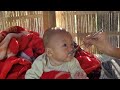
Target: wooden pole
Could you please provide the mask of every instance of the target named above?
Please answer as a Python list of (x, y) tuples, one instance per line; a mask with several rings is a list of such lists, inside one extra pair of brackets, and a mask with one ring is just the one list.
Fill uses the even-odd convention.
[(55, 27), (56, 25), (56, 18), (55, 11), (43, 11), (43, 20), (44, 26), (44, 30), (48, 29), (46, 28)]

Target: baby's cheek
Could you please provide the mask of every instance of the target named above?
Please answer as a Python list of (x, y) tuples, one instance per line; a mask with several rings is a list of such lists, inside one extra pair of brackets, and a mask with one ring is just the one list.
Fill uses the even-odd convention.
[(65, 49), (62, 53), (63, 56), (66, 57), (68, 56), (68, 53)]
[(56, 57), (62, 58), (67, 56), (66, 55), (64, 51), (58, 51), (57, 53), (53, 53), (57, 56)]
[(68, 58), (68, 56), (69, 55), (65, 54), (64, 53), (63, 58)]

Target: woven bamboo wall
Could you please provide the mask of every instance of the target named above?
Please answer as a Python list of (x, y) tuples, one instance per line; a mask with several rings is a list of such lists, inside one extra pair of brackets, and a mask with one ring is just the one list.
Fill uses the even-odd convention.
[[(120, 12), (116, 11), (56, 11), (56, 26), (66, 28), (68, 32), (69, 31), (72, 34), (76, 42), (80, 45), (82, 44), (82, 39), (87, 35), (93, 32), (95, 32), (102, 28), (109, 34), (109, 39), (113, 46), (119, 47), (120, 45), (119, 46), (120, 38), (120, 32), (119, 34), (120, 28), (119, 30), (120, 26), (119, 20), (120, 22), (119, 16), (120, 18)], [(101, 53), (93, 46), (87, 50), (90, 52), (93, 53)], [(83, 47), (82, 45), (81, 47)]]
[(5, 30), (7, 28), (11, 26), (17, 26), (15, 25), (20, 26), (26, 28), (26, 29), (35, 31), (40, 33), (40, 36), (42, 36), (44, 32), (43, 19), (43, 11), (0, 11), (0, 30)]
[[(32, 30), (40, 33), (40, 36), (43, 36), (44, 30), (48, 28), (53, 26), (62, 27), (64, 28), (72, 34), (74, 38), (75, 42), (77, 42), (80, 46), (82, 43), (82, 39), (87, 35), (93, 32), (95, 32), (102, 28), (109, 34), (110, 34), (109, 39), (113, 46), (120, 47), (120, 22), (120, 12), (118, 11), (0, 11), (0, 30), (4, 30), (9, 27), (11, 26), (15, 26), (16, 25), (21, 26), (29, 30)], [(87, 50), (92, 53), (100, 53), (94, 46), (90, 48)]]

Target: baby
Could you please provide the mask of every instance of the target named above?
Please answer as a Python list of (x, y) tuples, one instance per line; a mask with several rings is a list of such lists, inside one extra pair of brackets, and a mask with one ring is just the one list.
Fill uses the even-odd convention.
[(43, 36), (43, 38), (45, 49), (45, 53), (44, 53), (36, 58), (36, 59), (33, 63), (31, 68), (27, 71), (25, 75), (25, 79), (40, 79), (41, 75), (42, 77), (43, 72), (47, 72), (55, 70), (58, 71), (69, 72), (71, 76), (71, 79), (88, 79), (87, 75), (86, 74), (82, 68), (81, 67), (78, 61), (74, 56), (74, 53), (69, 53), (72, 52), (73, 52), (74, 48), (74, 42), (72, 37), (71, 34), (64, 29), (60, 28), (51, 28), (47, 30), (46, 30)]

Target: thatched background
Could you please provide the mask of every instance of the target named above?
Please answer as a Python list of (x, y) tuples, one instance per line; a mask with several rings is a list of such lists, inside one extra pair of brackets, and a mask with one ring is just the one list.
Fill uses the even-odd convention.
[(40, 32), (41, 36), (43, 33), (43, 12), (41, 11), (0, 11), (0, 30), (4, 30), (9, 27), (11, 26), (15, 26), (16, 25), (21, 26), (29, 30), (33, 30), (39, 32)]
[[(90, 33), (95, 32), (101, 29), (102, 28), (108, 33), (110, 38), (109, 37), (110, 42), (114, 45), (113, 46), (119, 47), (120, 42), (118, 41), (120, 41), (120, 37), (119, 34), (120, 36), (119, 30), (120, 32), (120, 25), (119, 20), (120, 22), (119, 16), (120, 18), (120, 12), (118, 11), (58, 11), (57, 14), (59, 16), (55, 18), (57, 18), (56, 25), (59, 26), (66, 28), (69, 32), (71, 32), (75, 38), (75, 41), (80, 45), (82, 44), (82, 40), (84, 37), (85, 36)], [(87, 50), (91, 52), (92, 53), (100, 53), (94, 46), (91, 48)]]
[[(110, 41), (114, 46), (119, 47), (120, 38), (119, 34), (120, 35), (119, 31), (120, 31), (120, 22), (119, 16), (120, 18), (120, 12), (118, 11), (0, 11), (0, 30), (4, 30), (9, 27), (11, 26), (15, 26), (16, 25), (21, 26), (27, 29), (32, 30), (39, 32), (42, 37), (43, 34), (45, 29), (46, 29), (49, 27), (56, 26), (66, 28), (66, 30), (70, 32), (73, 36), (75, 41), (80, 45), (82, 44), (82, 39), (87, 35), (90, 33), (95, 32), (102, 28), (110, 34)], [(95, 47), (91, 47), (91, 48), (87, 50), (90, 51), (92, 53), (99, 53)]]

